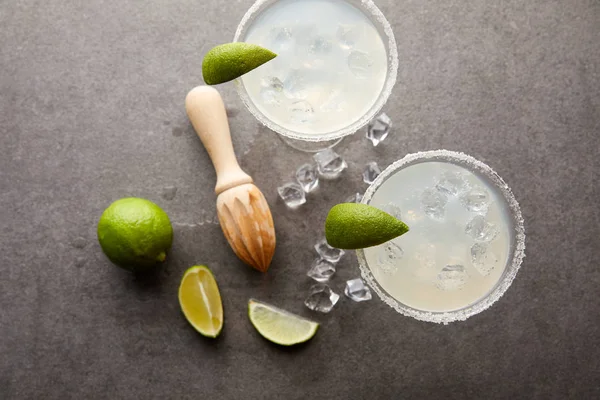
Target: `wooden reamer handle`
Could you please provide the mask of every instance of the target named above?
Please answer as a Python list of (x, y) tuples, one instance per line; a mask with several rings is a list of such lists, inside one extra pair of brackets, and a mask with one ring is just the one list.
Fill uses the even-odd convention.
[(244, 184), (253, 182), (252, 178), (241, 169), (238, 163), (233, 149), (227, 117), (224, 104), (218, 91), (210, 86), (197, 86), (187, 94), (185, 101), (186, 112), (195, 130), (207, 151), (213, 163), (217, 176), (215, 191), (217, 195), (228, 189)]

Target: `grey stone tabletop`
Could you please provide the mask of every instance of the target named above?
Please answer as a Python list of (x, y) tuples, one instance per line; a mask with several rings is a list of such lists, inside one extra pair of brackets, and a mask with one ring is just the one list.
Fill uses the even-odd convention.
[[(384, 111), (392, 118), (395, 128), (383, 144), (373, 148), (362, 130), (336, 148), (350, 165), (341, 179), (327, 182), (298, 211), (290, 212), (277, 196), (276, 187), (291, 179), (295, 169), (311, 157), (292, 149), (258, 123), (242, 105), (231, 83), (219, 87), (228, 109), (234, 145), (243, 168), (252, 175), (270, 203), (279, 242), (270, 272), (263, 275), (243, 265), (233, 254), (215, 222), (214, 169), (188, 120), (182, 103), (188, 90), (201, 83), (201, 56), (214, 45), (229, 41), (251, 0), (214, 1), (158, 0), (148, 2), (94, 1), (90, 2), (14, 0), (0, 2), (0, 399), (586, 399), (600, 398), (600, 205), (600, 3), (596, 0), (510, 0), (501, 2), (385, 0), (376, 1), (394, 28), (400, 59), (398, 81)], [(367, 189), (360, 176), (365, 163), (375, 160), (383, 167), (411, 152), (441, 148), (463, 151), (491, 165), (509, 183), (521, 205), (527, 232), (527, 256), (512, 286), (492, 308), (463, 322), (444, 325), (420, 322), (399, 314), (378, 299), (357, 304), (343, 298), (329, 315), (316, 315), (302, 305), (310, 280), (305, 274), (314, 257), (313, 245), (323, 234), (323, 222), (329, 208), (352, 193)], [(138, 277), (112, 266), (99, 249), (95, 230), (100, 214), (112, 201), (125, 196), (145, 197), (159, 204), (170, 215), (175, 231), (174, 245), (165, 265), (154, 275)], [(205, 263), (215, 271), (224, 301), (225, 323), (221, 338), (209, 341), (195, 332), (181, 315), (176, 294), (182, 274), (191, 265)], [(282, 350), (259, 337), (246, 318), (248, 298), (255, 297), (319, 321), (323, 327), (309, 344)], [(331, 287), (342, 292), (345, 280), (358, 276), (357, 257), (351, 253), (343, 258)]]

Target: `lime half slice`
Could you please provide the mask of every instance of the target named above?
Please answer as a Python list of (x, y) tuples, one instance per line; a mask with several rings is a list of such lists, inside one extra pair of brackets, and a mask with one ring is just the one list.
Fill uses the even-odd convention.
[(288, 346), (305, 342), (312, 338), (315, 334), (319, 326), (319, 324), (286, 311), (250, 298), (248, 305), (248, 312), (250, 321), (256, 329), (263, 337), (272, 342), (281, 345)]
[(182, 311), (189, 323), (200, 333), (205, 336), (214, 338), (218, 336), (222, 329), (223, 323), (223, 312), (222, 303), (218, 287), (215, 279), (208, 267), (202, 265), (192, 267), (187, 270), (182, 279), (179, 289), (179, 300)]

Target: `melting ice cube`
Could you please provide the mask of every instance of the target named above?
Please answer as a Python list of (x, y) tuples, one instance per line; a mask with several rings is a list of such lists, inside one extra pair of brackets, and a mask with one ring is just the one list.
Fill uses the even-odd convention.
[(390, 131), (392, 126), (392, 121), (386, 113), (382, 113), (379, 115), (368, 124), (366, 136), (372, 143), (375, 147), (384, 140), (388, 135)]
[(299, 167), (296, 172), (296, 178), (298, 182), (302, 187), (305, 192), (308, 193), (316, 189), (319, 184), (319, 180), (317, 170), (315, 165), (307, 163)]
[(281, 198), (289, 208), (296, 208), (300, 206), (306, 202), (305, 193), (302, 187), (298, 183), (292, 182), (294, 183), (287, 183), (277, 188), (278, 193)]
[(283, 52), (287, 50), (291, 49), (293, 42), (293, 38), (292, 33), (290, 29), (286, 27), (273, 27), (270, 32), (270, 44), (269, 48), (276, 52)]
[(445, 207), (448, 200), (444, 194), (437, 190), (430, 188), (424, 190), (421, 196), (421, 203), (423, 207), (424, 212), (430, 217), (436, 219), (443, 219), (445, 214)]
[(327, 284), (319, 283), (312, 286), (309, 290), (309, 294), (304, 303), (306, 307), (314, 311), (325, 313), (330, 312), (335, 305), (339, 299), (339, 295), (332, 290)]
[(317, 166), (320, 176), (326, 179), (334, 179), (338, 177), (347, 166), (346, 162), (344, 160), (341, 156), (331, 149), (326, 149), (315, 154), (313, 157), (317, 164)]
[(291, 114), (291, 120), (296, 123), (302, 124), (310, 122), (314, 119), (314, 110), (312, 106), (308, 101), (304, 100), (300, 100), (295, 102), (291, 104), (290, 110)]
[(283, 96), (283, 84), (279, 78), (275, 77), (266, 77), (261, 79), (261, 88), (260, 95), (263, 103), (273, 105), (280, 105)]
[(369, 162), (366, 166), (363, 172), (362, 176), (365, 183), (370, 184), (374, 182), (377, 177), (381, 174), (381, 170), (376, 162)]
[(442, 271), (438, 274), (437, 279), (436, 285), (439, 289), (444, 290), (455, 290), (459, 289), (465, 285), (469, 277), (468, 273), (463, 265), (457, 265), (448, 265), (442, 269)]
[(359, 40), (362, 35), (362, 27), (354, 25), (340, 24), (337, 29), (336, 38), (340, 46), (345, 49), (352, 49)]
[(460, 200), (463, 205), (467, 210), (475, 212), (486, 211), (490, 199), (488, 193), (485, 189), (478, 187), (472, 189), (463, 195)]
[(439, 191), (447, 195), (456, 196), (468, 190), (468, 183), (460, 173), (447, 171), (442, 174), (437, 183), (436, 187)]
[(350, 70), (352, 74), (358, 78), (365, 78), (371, 75), (372, 71), (373, 61), (370, 57), (368, 53), (356, 50), (353, 50), (348, 56), (347, 63)]
[(311, 278), (319, 282), (326, 282), (335, 274), (336, 270), (335, 264), (322, 258), (317, 258), (313, 263), (310, 269), (307, 274)]
[(475, 243), (471, 248), (471, 257), (472, 263), (475, 268), (481, 275), (486, 276), (490, 274), (492, 270), (497, 266), (498, 260), (497, 256), (490, 250), (486, 244), (482, 243)]
[(472, 237), (475, 240), (481, 242), (488, 242), (494, 239), (497, 235), (499, 233), (496, 225), (486, 220), (485, 216), (479, 215), (475, 215), (467, 224), (465, 228), (465, 233)]
[(370, 300), (372, 297), (369, 287), (365, 285), (362, 279), (361, 278), (349, 280), (346, 283), (345, 292), (344, 290), (345, 295), (351, 299), (356, 302), (360, 302)]
[(398, 245), (392, 241), (381, 244), (378, 250), (378, 256), (377, 260), (381, 270), (387, 274), (396, 274), (398, 266), (397, 261), (402, 258), (404, 254), (404, 250)]
[(337, 263), (345, 253), (345, 250), (335, 248), (331, 246), (327, 243), (326, 239), (321, 239), (314, 247), (317, 253), (324, 259), (333, 263)]

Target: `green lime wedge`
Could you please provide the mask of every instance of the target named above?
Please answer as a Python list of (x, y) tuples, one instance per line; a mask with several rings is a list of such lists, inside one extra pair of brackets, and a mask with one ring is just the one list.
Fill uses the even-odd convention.
[(202, 67), (203, 76), (204, 80), (207, 85), (215, 85), (233, 80), (245, 74), (276, 57), (277, 55), (271, 51), (260, 46), (252, 44), (240, 42), (234, 42), (216, 46), (207, 52), (203, 60)]
[(280, 345), (289, 346), (305, 342), (312, 338), (315, 334), (319, 326), (319, 324), (265, 303), (250, 298), (248, 305), (248, 312), (249, 318), (254, 327), (263, 337), (272, 342)]
[(328, 244), (336, 248), (345, 249), (359, 249), (379, 245), (406, 233), (409, 229), (405, 223), (387, 213), (369, 205), (357, 203), (342, 203), (331, 208), (325, 222), (325, 233)]
[(214, 276), (207, 266), (202, 265), (191, 267), (185, 272), (180, 284), (178, 296), (181, 309), (185, 317), (192, 326), (200, 333), (204, 336), (215, 338), (220, 334), (223, 326), (223, 310), (221, 296)]

